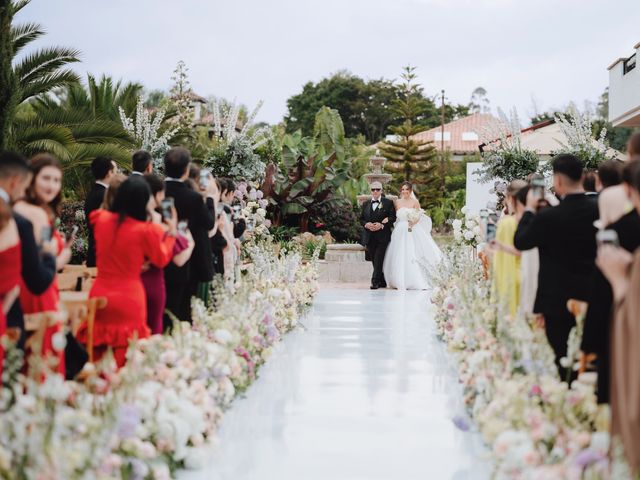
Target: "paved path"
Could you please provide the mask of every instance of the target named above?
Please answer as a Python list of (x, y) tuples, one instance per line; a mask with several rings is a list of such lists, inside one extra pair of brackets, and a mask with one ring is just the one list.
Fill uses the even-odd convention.
[(243, 399), (238, 399), (224, 419), (220, 433), (220, 444), (213, 453), (209, 467), (203, 472), (182, 472), (181, 479), (246, 480), (384, 480), (428, 479), (483, 480), (489, 478), (485, 452), (477, 435), (458, 431), (450, 419), (462, 410), (460, 391), (446, 353), (433, 334), (433, 325), (429, 318), (427, 295), (423, 292), (399, 292), (390, 290), (326, 289), (319, 294), (313, 311), (304, 322), (307, 328), (289, 334)]

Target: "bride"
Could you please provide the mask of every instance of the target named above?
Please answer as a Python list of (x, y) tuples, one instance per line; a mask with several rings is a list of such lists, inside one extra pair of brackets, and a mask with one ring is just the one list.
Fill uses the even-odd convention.
[(401, 290), (423, 290), (429, 288), (428, 283), (422, 272), (419, 262), (423, 264), (436, 264), (442, 256), (440, 250), (431, 236), (432, 223), (430, 218), (421, 211), (419, 202), (413, 193), (413, 188), (410, 182), (404, 182), (401, 187), (400, 198), (394, 202), (397, 215), (389, 246), (386, 253), (383, 268), (385, 278), (389, 286)]

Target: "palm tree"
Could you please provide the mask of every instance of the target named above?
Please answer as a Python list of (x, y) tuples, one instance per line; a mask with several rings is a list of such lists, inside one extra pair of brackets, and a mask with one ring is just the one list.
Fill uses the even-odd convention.
[(88, 75), (86, 87), (78, 82), (58, 90), (54, 95), (40, 95), (29, 102), (29, 109), (14, 118), (14, 135), (16, 148), (28, 155), (45, 150), (54, 154), (63, 162), (67, 189), (82, 195), (89, 180), (87, 168), (95, 157), (101, 155), (110, 157), (126, 169), (130, 167), (130, 152), (133, 147), (132, 139), (121, 124), (118, 111), (119, 106), (129, 113), (135, 110), (137, 100), (142, 91), (141, 84), (116, 82), (111, 77), (103, 76), (98, 82), (92, 75)]
[[(79, 50), (61, 47), (47, 47), (29, 53), (17, 58), (24, 48), (44, 34), (44, 30), (39, 24), (31, 23), (14, 25), (13, 20), (16, 13), (29, 4), (31, 0), (0, 0), (0, 148), (14, 147), (13, 123), (18, 107), (28, 100), (36, 96), (48, 93), (57, 88), (66, 86), (78, 82), (78, 76), (65, 66), (79, 61)], [(51, 141), (62, 140), (61, 135), (52, 135)]]

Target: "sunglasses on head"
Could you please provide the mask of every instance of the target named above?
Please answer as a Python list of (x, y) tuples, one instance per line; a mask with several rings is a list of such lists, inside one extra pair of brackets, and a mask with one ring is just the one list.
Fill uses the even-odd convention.
[(381, 191), (381, 189), (379, 188), (372, 188), (371, 191), (373, 192), (377, 191)]

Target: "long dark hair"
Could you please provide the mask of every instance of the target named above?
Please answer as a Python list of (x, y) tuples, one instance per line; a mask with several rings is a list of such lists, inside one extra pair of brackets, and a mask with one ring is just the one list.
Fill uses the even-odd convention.
[(142, 178), (132, 176), (122, 183), (119, 188), (111, 207), (111, 211), (119, 214), (119, 222), (122, 222), (127, 216), (140, 221), (147, 221), (148, 217), (147, 205), (152, 192), (147, 182)]
[(48, 211), (49, 215), (52, 217), (56, 217), (60, 215), (60, 206), (62, 199), (62, 186), (57, 196), (48, 204), (46, 204), (38, 198), (35, 188), (36, 179), (41, 170), (48, 166), (53, 167), (63, 172), (62, 166), (58, 159), (49, 153), (41, 153), (36, 155), (29, 160), (29, 168), (33, 176), (25, 195), (25, 200), (30, 203), (41, 207)]

